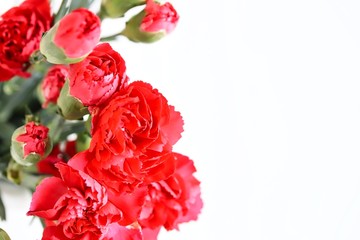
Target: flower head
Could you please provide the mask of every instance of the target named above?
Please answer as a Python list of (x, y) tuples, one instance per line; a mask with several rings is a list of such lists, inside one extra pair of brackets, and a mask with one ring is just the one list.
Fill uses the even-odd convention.
[(42, 159), (48, 155), (52, 149), (52, 145), (49, 137), (48, 136), (49, 129), (45, 126), (37, 124), (32, 121), (14, 131), (12, 138), (11, 153), (13, 158), (19, 163), (23, 165), (30, 165)]
[(121, 218), (121, 211), (114, 206), (108, 199), (107, 190), (94, 179), (82, 172), (74, 169), (64, 163), (57, 163), (56, 165), (62, 178), (52, 177), (44, 179), (36, 189), (32, 201), (28, 215), (32, 215), (41, 217), (51, 223), (47, 227), (44, 232), (43, 239), (102, 239), (108, 233), (110, 224), (118, 222)]
[(147, 0), (145, 9), (134, 16), (126, 23), (126, 27), (122, 34), (131, 40), (135, 42), (139, 42), (150, 43), (158, 40), (162, 38), (173, 31), (177, 24), (179, 19), (179, 15), (171, 3), (167, 2), (163, 4), (156, 2), (153, 0)]
[(56, 163), (61, 162), (67, 162), (70, 158), (76, 154), (76, 142), (74, 141), (69, 141), (67, 142), (63, 142), (58, 144), (54, 146), (51, 152), (48, 156), (37, 163), (38, 172), (42, 174), (50, 175), (60, 177), (59, 171), (58, 170), (55, 166)]
[(179, 15), (171, 3), (167, 2), (163, 4), (158, 3), (153, 0), (148, 0), (145, 9), (145, 15), (141, 23), (140, 27), (141, 31), (154, 33), (164, 31), (168, 34), (172, 32), (176, 26), (179, 19)]
[(150, 84), (141, 81), (131, 82), (127, 88), (113, 96), (110, 100), (107, 105), (100, 109), (93, 115), (92, 126), (92, 139), (90, 147), (90, 151), (96, 153), (96, 158), (100, 160), (106, 165), (112, 156), (131, 157), (147, 154), (149, 156), (156, 156), (171, 151), (173, 145), (180, 139), (183, 128), (183, 121), (179, 112), (175, 111), (174, 107), (168, 104), (167, 100), (158, 90), (153, 88)]
[(115, 92), (127, 85), (127, 79), (125, 73), (126, 67), (125, 62), (119, 53), (112, 49), (109, 43), (103, 43), (96, 46), (92, 52), (82, 61), (78, 63), (70, 65), (70, 71), (69, 75), (70, 83), (70, 94), (82, 102), (82, 104), (86, 106), (99, 106), (108, 100)]
[(60, 94), (60, 92), (65, 82), (65, 80), (68, 75), (68, 67), (64, 65), (55, 65), (50, 68), (45, 76), (41, 85), (41, 91), (45, 101), (44, 100), (43, 107), (47, 107), (49, 103), (54, 103), (55, 105)]
[(187, 157), (178, 153), (174, 153), (173, 156), (176, 162), (176, 169), (174, 174), (166, 180), (152, 183), (149, 186), (149, 191), (140, 216), (140, 224), (146, 228), (155, 229), (162, 226), (166, 228), (167, 230), (178, 229), (178, 224), (192, 220), (196, 220), (201, 210), (203, 203), (200, 194), (200, 183), (193, 175), (196, 171), (193, 161)]
[(64, 17), (49, 30), (43, 37), (40, 43), (40, 52), (46, 57), (47, 61), (56, 64), (65, 64), (78, 62), (85, 58), (92, 50), (100, 40), (100, 27), (101, 21), (94, 13), (84, 8), (80, 8), (71, 12)]
[(21, 5), (12, 8), (3, 14), (0, 18), (0, 81), (6, 81), (17, 75), (23, 77), (29, 77), (31, 74), (26, 71), (30, 65), (29, 58), (34, 51), (39, 49), (39, 46), (42, 35), (49, 29), (52, 20), (50, 8), (50, 4), (48, 0), (25, 0)]

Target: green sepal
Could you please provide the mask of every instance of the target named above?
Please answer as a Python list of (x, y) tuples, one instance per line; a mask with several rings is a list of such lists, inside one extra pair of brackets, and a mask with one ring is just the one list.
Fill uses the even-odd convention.
[(11, 138), (11, 144), (10, 149), (11, 157), (19, 164), (23, 166), (30, 166), (34, 164), (48, 156), (52, 150), (52, 142), (50, 138), (45, 139), (45, 145), (46, 143), (45, 151), (43, 155), (41, 155), (37, 153), (30, 153), (26, 156), (24, 156), (24, 145), (26, 145), (22, 142), (17, 141), (16, 139), (19, 135), (24, 133), (26, 132), (25, 127), (26, 126), (21, 126), (15, 130)]
[(58, 98), (57, 103), (59, 111), (59, 112), (65, 119), (70, 120), (82, 120), (83, 116), (89, 113), (87, 108), (77, 99), (70, 94), (69, 84), (69, 80), (67, 78), (66, 80)]
[(1, 228), (0, 229), (0, 240), (11, 240), (8, 234)]
[(42, 38), (40, 42), (40, 51), (45, 57), (48, 62), (55, 64), (71, 64), (79, 62), (83, 60), (88, 54), (85, 55), (78, 58), (71, 58), (67, 57), (63, 49), (62, 48), (57, 46), (54, 42), (54, 38), (56, 33), (59, 26), (59, 23), (57, 23), (47, 32), (42, 36)]
[(134, 42), (151, 43), (159, 40), (165, 36), (166, 36), (166, 32), (165, 31), (153, 32), (147, 32), (141, 31), (140, 26), (142, 21), (145, 16), (145, 9), (134, 16), (126, 23), (126, 27), (125, 28), (121, 34), (122, 35), (126, 37), (130, 40)]

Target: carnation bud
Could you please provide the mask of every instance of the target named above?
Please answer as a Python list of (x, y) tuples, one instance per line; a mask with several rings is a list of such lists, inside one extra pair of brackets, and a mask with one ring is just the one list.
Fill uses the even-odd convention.
[(79, 62), (85, 58), (92, 50), (100, 40), (100, 27), (101, 21), (95, 14), (88, 10), (83, 8), (79, 8), (66, 15), (47, 32), (43, 36), (40, 43), (40, 51), (46, 58), (48, 62), (56, 64), (69, 64)]
[(10, 238), (6, 232), (2, 229), (0, 227), (0, 240), (10, 240)]
[(81, 119), (84, 115), (88, 114), (88, 111), (86, 107), (77, 99), (70, 94), (69, 89), (69, 80), (67, 79), (60, 92), (60, 94), (58, 98), (57, 103), (59, 110), (60, 114), (66, 119), (71, 120), (76, 120)]
[(105, 17), (114, 18), (116, 18), (123, 17), (127, 11), (134, 7), (142, 5), (146, 3), (146, 0), (102, 0), (101, 5), (101, 15)]
[(45, 126), (36, 124), (35, 122), (31, 121), (15, 130), (12, 136), (11, 145), (11, 155), (14, 160), (19, 164), (25, 166), (29, 166), (39, 161), (47, 156), (51, 152), (52, 148), (52, 143), (48, 135), (49, 129)]
[(172, 32), (176, 25), (179, 19), (177, 12), (169, 2), (162, 4), (155, 2), (152, 0), (148, 0), (145, 9), (134, 16), (126, 23), (126, 27), (122, 33), (122, 35), (127, 37), (130, 40), (136, 42), (150, 43), (159, 40), (163, 37)]

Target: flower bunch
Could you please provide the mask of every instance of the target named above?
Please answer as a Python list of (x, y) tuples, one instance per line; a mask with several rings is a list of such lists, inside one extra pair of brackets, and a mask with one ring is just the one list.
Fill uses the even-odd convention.
[[(179, 16), (170, 2), (163, 3), (152, 0), (102, 0), (99, 12), (95, 13), (90, 10), (94, 0), (76, 1), (63, 0), (56, 11), (48, 0), (27, 0), (5, 12), (0, 19), (0, 126), (2, 130), (0, 134), (0, 167), (2, 179), (31, 190), (33, 194), (27, 215), (39, 217), (44, 225), (43, 240), (69, 239), (134, 240), (156, 240), (161, 229), (171, 230), (178, 229), (179, 224), (197, 219), (203, 204), (200, 193), (200, 182), (194, 175), (196, 171), (194, 163), (189, 157), (173, 151), (173, 147), (181, 137), (184, 122), (180, 114), (161, 92), (145, 81), (131, 79), (126, 72), (126, 60), (111, 46), (110, 41), (122, 36), (134, 42), (150, 43), (159, 40), (175, 29)], [(115, 35), (101, 38), (102, 20), (106, 18), (123, 18), (127, 12), (135, 7), (141, 10), (128, 19), (124, 29)], [(5, 218), (5, 210), (0, 198), (0, 218)]]

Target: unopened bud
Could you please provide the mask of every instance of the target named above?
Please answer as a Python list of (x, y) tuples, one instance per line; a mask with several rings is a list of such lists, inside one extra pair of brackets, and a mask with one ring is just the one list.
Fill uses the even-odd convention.
[(101, 21), (95, 14), (88, 10), (83, 8), (80, 8), (73, 11), (68, 14), (58, 22), (47, 32), (43, 36), (40, 43), (40, 51), (46, 58), (48, 62), (56, 64), (67, 64), (79, 62), (85, 58), (93, 49), (100, 40), (100, 27)]
[(154, 42), (162, 38), (173, 31), (177, 24), (179, 17), (176, 11), (173, 7), (169, 2), (162, 4), (155, 2), (152, 0), (148, 0), (145, 9), (134, 16), (126, 23), (126, 27), (122, 33), (122, 35), (127, 37), (130, 41), (148, 43)]
[(36, 124), (35, 122), (31, 121), (15, 130), (12, 136), (11, 147), (11, 155), (14, 160), (20, 165), (29, 166), (33, 164), (46, 157), (51, 151), (52, 147), (52, 143), (48, 135), (49, 129), (45, 126)]
[(4, 230), (0, 228), (0, 240), (11, 240), (9, 236)]

